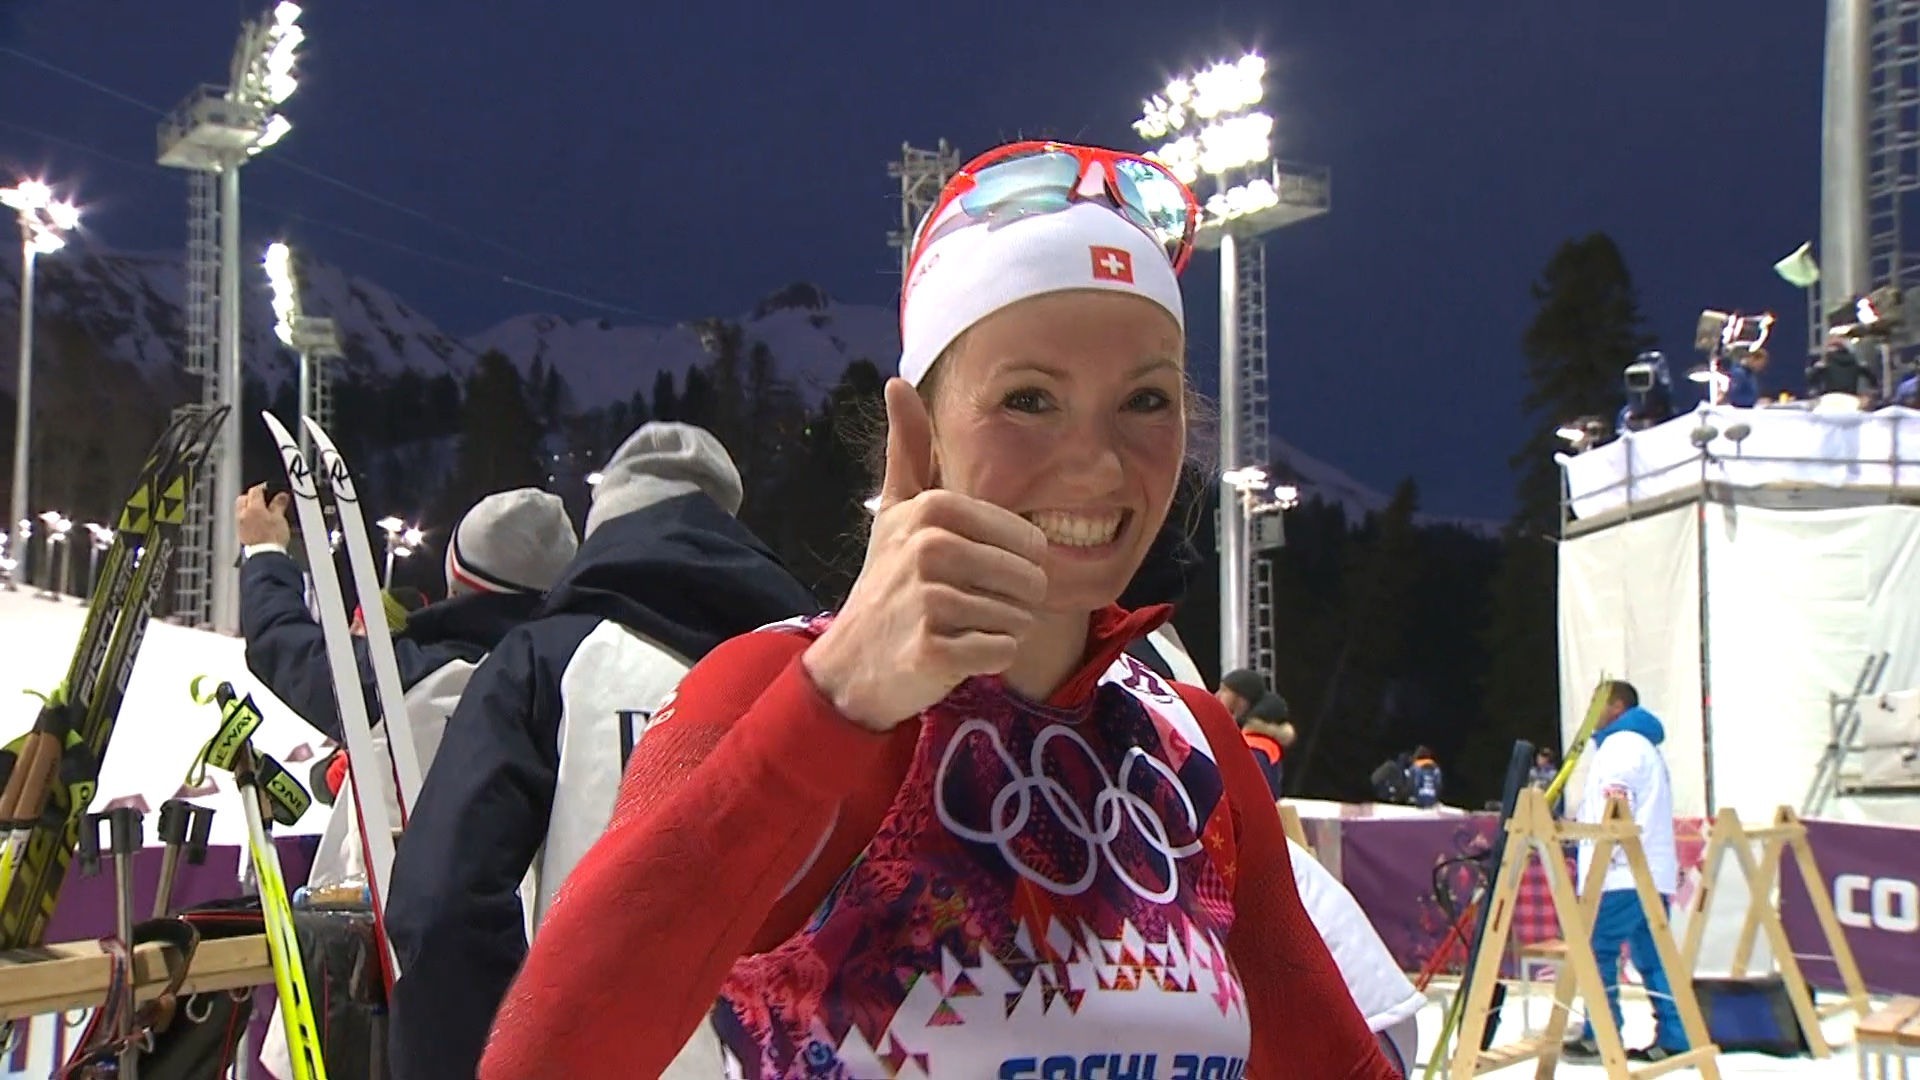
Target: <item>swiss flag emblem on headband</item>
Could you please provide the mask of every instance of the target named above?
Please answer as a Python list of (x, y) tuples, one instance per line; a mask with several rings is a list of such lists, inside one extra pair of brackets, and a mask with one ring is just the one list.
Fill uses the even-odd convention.
[(1130, 253), (1124, 249), (1102, 246), (1090, 246), (1093, 279), (1134, 284), (1134, 278)]

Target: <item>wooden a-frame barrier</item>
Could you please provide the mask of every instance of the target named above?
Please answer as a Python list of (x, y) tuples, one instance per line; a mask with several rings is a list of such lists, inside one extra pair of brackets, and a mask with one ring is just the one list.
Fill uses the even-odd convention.
[(1308, 838), (1298, 811), (1288, 803), (1282, 800), (1275, 802), (1285, 835), (1318, 859), (1318, 853)]
[[(1646, 1078), (1685, 1068), (1696, 1068), (1705, 1080), (1719, 1080), (1717, 1049), (1711, 1042), (1678, 946), (1674, 941), (1660, 894), (1656, 892), (1637, 828), (1622, 799), (1611, 800), (1600, 824), (1555, 822), (1540, 790), (1523, 790), (1509, 824), (1501, 868), (1486, 901), (1491, 919), (1480, 951), (1459, 992), (1468, 995), (1448, 1074), (1454, 1080), (1464, 1080), (1537, 1058), (1536, 1080), (1549, 1080), (1555, 1073), (1574, 997), (1583, 999), (1609, 1079)], [(1617, 848), (1624, 852), (1691, 1048), (1665, 1060), (1630, 1071), (1620, 1035), (1613, 1021), (1590, 939), (1605, 876)], [(1567, 947), (1555, 980), (1555, 1003), (1543, 1034), (1483, 1051), (1479, 1050), (1510, 934), (1524, 870), (1537, 854), (1549, 881), (1554, 909)], [(1585, 885), (1577, 892), (1561, 848), (1567, 841), (1592, 841), (1596, 845)]]
[[(1772, 826), (1748, 830), (1732, 808), (1722, 808), (1714, 819), (1702, 863), (1700, 883), (1690, 915), (1683, 950), (1684, 970), (1693, 971), (1698, 961), (1713, 896), (1724, 856), (1731, 852), (1749, 887), (1746, 912), (1729, 970), (1730, 978), (1745, 978), (1759, 932), (1765, 931), (1770, 950), (1813, 1057), (1828, 1058), (1832, 1051), (1821, 1030), (1820, 1020), (1849, 1011), (1866, 1018), (1870, 1011), (1867, 991), (1806, 837), (1806, 826), (1789, 806), (1777, 809)], [(1788, 940), (1775, 899), (1783, 857), (1791, 851), (1846, 992), (1844, 998), (1818, 1009)], [(1751, 845), (1761, 844), (1757, 862)]]

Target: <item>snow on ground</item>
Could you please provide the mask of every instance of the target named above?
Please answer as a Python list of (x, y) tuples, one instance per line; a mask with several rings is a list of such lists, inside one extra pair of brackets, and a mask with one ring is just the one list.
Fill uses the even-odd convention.
[[(1839, 1080), (1863, 1075), (1852, 1044), (1852, 1027), (1858, 1018), (1849, 1012), (1823, 1022), (1822, 1032), (1834, 1051), (1830, 1059), (1779, 1058), (1753, 1053), (1721, 1054), (1717, 1061), (1719, 1073), (1726, 1080), (1753, 1077), (1794, 1077), (1803, 1080)], [(1544, 1029), (1552, 1003), (1551, 975), (1545, 982), (1533, 982), (1531, 995), (1523, 999), (1519, 982), (1510, 981), (1507, 1002), (1502, 1011), (1495, 1047), (1510, 1044)], [(1429, 1005), (1420, 1013), (1421, 1065), (1412, 1071), (1417, 1078), (1437, 1041), (1447, 1002), (1454, 990), (1454, 983), (1437, 981), (1429, 989)], [(1623, 992), (1624, 1040), (1628, 1048), (1649, 1045), (1654, 1037), (1652, 1016), (1643, 991), (1630, 986)], [(1605, 1078), (1606, 1070), (1598, 1064), (1573, 1064), (1561, 1061), (1552, 1076), (1577, 1080)], [(1484, 1075), (1512, 1080), (1533, 1076), (1539, 1062), (1530, 1060)], [(1575, 1035), (1584, 1011), (1577, 1001), (1568, 1031)], [(1523, 1004), (1530, 1004), (1533, 1030), (1528, 1032)], [(1666, 1075), (1697, 1076), (1699, 1071), (1688, 1069)], [(1885, 1002), (1874, 1000), (1875, 1008)]]
[[(189, 683), (198, 674), (232, 682), (239, 691), (252, 694), (265, 719), (253, 740), (258, 749), (279, 759), (305, 787), (313, 755), (322, 752), (323, 737), (248, 676), (240, 639), (152, 621), (135, 664), (115, 733), (106, 754), (94, 810), (102, 810), (115, 799), (138, 794), (150, 808), (144, 836), (154, 844), (160, 803), (180, 792), (190, 766), (220, 719), (213, 706), (193, 703)], [(51, 692), (65, 676), (87, 610), (76, 598), (42, 599), (37, 588), (0, 593), (0, 740), (9, 741), (31, 729), (41, 703), (30, 694)], [(190, 800), (215, 807), (211, 838), (214, 845), (245, 845), (245, 821), (230, 775), (212, 770), (207, 777), (219, 790)], [(281, 835), (323, 832), (332, 809), (316, 802), (295, 827), (275, 829)]]

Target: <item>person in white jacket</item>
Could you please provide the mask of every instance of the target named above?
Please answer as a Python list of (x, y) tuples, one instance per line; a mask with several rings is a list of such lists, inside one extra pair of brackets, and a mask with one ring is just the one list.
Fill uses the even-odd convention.
[[(1667, 908), (1680, 883), (1670, 773), (1658, 747), (1664, 740), (1664, 725), (1640, 704), (1638, 692), (1631, 684), (1618, 679), (1611, 684), (1602, 723), (1594, 734), (1578, 818), (1585, 823), (1599, 823), (1611, 799), (1624, 797), (1638, 827), (1654, 886)], [(1690, 1047), (1624, 851), (1617, 849), (1606, 871), (1591, 941), (1616, 1031), (1623, 1019), (1618, 999), (1619, 956), (1626, 947), (1645, 985), (1656, 1019), (1656, 1040), (1648, 1047), (1627, 1050), (1629, 1060), (1660, 1062)], [(1579, 1036), (1563, 1046), (1563, 1056), (1577, 1060), (1597, 1059), (1599, 1050), (1590, 1021)], [(1582, 841), (1579, 851), (1579, 880), (1586, 881), (1594, 853), (1594, 842)]]
[[(1414, 988), (1353, 896), (1309, 851), (1289, 840), (1292, 864), (1302, 904), (1329, 948), (1354, 1001), (1391, 1058), (1396, 1058), (1404, 1074), (1411, 1069), (1418, 1049), (1417, 1016), (1427, 997)], [(1169, 624), (1128, 651), (1157, 671), (1162, 665), (1193, 685), (1204, 685), (1196, 666)]]

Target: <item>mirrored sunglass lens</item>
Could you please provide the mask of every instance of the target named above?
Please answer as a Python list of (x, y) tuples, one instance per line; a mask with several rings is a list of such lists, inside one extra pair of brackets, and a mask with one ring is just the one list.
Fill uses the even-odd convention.
[(962, 209), (971, 217), (984, 217), (997, 210), (1055, 211), (1066, 208), (1079, 177), (1079, 164), (1071, 153), (1055, 152), (1038, 153), (994, 163), (973, 173), (974, 187), (959, 198)]
[(1172, 251), (1185, 239), (1190, 209), (1185, 196), (1177, 182), (1164, 172), (1143, 161), (1122, 159), (1113, 163), (1121, 199), (1129, 218), (1161, 239)]

